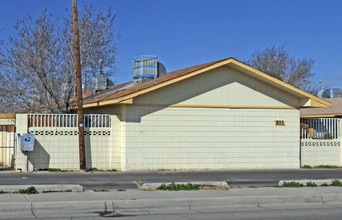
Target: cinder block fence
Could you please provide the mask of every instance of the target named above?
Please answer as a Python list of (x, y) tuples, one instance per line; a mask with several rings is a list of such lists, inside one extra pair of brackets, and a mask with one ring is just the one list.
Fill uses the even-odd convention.
[[(79, 170), (79, 155), (77, 118), (77, 114), (16, 114), (16, 135), (22, 133), (28, 133), (35, 134), (35, 147), (34, 151), (28, 153), (28, 167), (29, 171), (36, 170), (44, 170), (50, 168), (55, 168), (67, 170)], [(96, 168), (105, 170), (114, 169), (126, 171), (125, 163), (135, 161), (141, 153), (142, 148), (138, 148), (133, 154), (127, 154), (127, 143), (131, 137), (125, 133), (131, 134), (125, 125), (125, 121), (121, 121), (117, 115), (99, 114), (89, 114), (84, 116), (85, 122), (86, 164), (86, 169)], [(297, 167), (308, 165), (313, 166), (324, 165), (331, 165), (342, 166), (341, 135), (342, 128), (341, 119), (331, 118), (302, 118), (300, 121), (300, 147), (298, 143), (300, 162)], [(17, 143), (12, 156), (16, 169), (26, 170), (25, 154), (19, 148)], [(170, 154), (165, 154), (166, 157), (153, 159), (166, 160)], [(140, 166), (140, 170), (148, 170), (148, 167)], [(182, 157), (190, 157), (194, 155), (182, 154)], [(185, 167), (177, 167), (176, 169), (188, 169)], [(221, 160), (228, 159), (218, 155)], [(130, 151), (136, 149), (131, 145)], [(230, 147), (229, 142), (224, 147)], [(131, 155), (131, 158), (127, 158), (127, 155)], [(200, 164), (205, 168), (206, 164)], [(251, 165), (248, 169), (254, 169)], [(137, 146), (141, 142), (136, 142)], [(237, 160), (240, 158), (233, 158)]]
[[(35, 140), (34, 151), (28, 153), (29, 170), (42, 170), (50, 168), (55, 168), (69, 170), (79, 170), (79, 154), (77, 118), (77, 114), (17, 114), (16, 121), (17, 134), (24, 133), (28, 133), (35, 134)], [(105, 170), (112, 169), (120, 169), (120, 124), (116, 115), (106, 115), (92, 114), (90, 115), (84, 115), (85, 127), (84, 132), (86, 155), (86, 169), (96, 168)], [(17, 146), (16, 155), (16, 161), (15, 170), (19, 169), (26, 170), (25, 154)]]
[(341, 119), (337, 118), (301, 118), (301, 129), (300, 133), (301, 137), (301, 166), (309, 165), (310, 166), (329, 165), (342, 166), (341, 136)]

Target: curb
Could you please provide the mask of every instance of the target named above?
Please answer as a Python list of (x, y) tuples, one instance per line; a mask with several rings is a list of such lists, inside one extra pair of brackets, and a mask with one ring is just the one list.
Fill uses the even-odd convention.
[(323, 184), (328, 184), (328, 185), (332, 183), (332, 181), (337, 180), (341, 182), (342, 182), (342, 179), (316, 179), (312, 180), (308, 179), (302, 179), (298, 180), (280, 180), (278, 183), (279, 186), (283, 185), (283, 183), (288, 182), (286, 183), (293, 182), (297, 182), (302, 184), (305, 185), (309, 182), (315, 183), (319, 186), (321, 186)]
[(33, 215), (56, 214), (65, 213), (104, 212), (136, 211), (157, 210), (183, 210), (209, 208), (255, 207), (274, 207), (288, 205), (288, 206), (311, 205), (327, 205), (342, 204), (342, 194), (337, 195), (302, 196), (253, 196), (210, 198), (188, 199), (152, 199), (130, 200), (100, 201), (55, 202), (36, 202), (0, 203), (0, 212), (3, 214), (12, 215), (14, 214)]
[(17, 192), (21, 189), (27, 189), (27, 188), (32, 186), (35, 187), (38, 192), (48, 191), (57, 192), (61, 192), (65, 191), (70, 190), (73, 192), (83, 192), (83, 187), (80, 185), (75, 184), (71, 185), (0, 185), (0, 191), (9, 192)]
[[(191, 182), (192, 184), (196, 184), (198, 185), (200, 189), (213, 189), (224, 190), (228, 190), (229, 188), (229, 184), (228, 186), (227, 182)], [(154, 183), (147, 183), (141, 184), (137, 182), (134, 181), (133, 183), (135, 183), (138, 187), (139, 189), (147, 191), (152, 191), (157, 190), (157, 188), (163, 184), (169, 185), (172, 182)], [(176, 184), (187, 184), (190, 182), (173, 182)]]

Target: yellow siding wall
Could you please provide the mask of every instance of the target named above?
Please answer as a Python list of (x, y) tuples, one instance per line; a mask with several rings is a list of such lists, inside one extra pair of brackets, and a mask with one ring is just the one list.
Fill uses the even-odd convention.
[(123, 106), (121, 105), (108, 105), (106, 106), (95, 107), (89, 108), (85, 108), (84, 110), (84, 114), (105, 114), (118, 115), (116, 116), (120, 117), (122, 110)]
[[(293, 168), (299, 168), (299, 110), (249, 109), (205, 108), (169, 108), (136, 106), (127, 106), (126, 117), (125, 149), (122, 170), (145, 170), (168, 169), (224, 169)], [(287, 126), (275, 126), (274, 120), (284, 120)]]
[(165, 87), (144, 95), (138, 97), (134, 99), (134, 103), (151, 104), (181, 104), (204, 105), (233, 105), (256, 106), (292, 106), (299, 107), (300, 103), (300, 99), (293, 96), (285, 92), (275, 88), (270, 85), (227, 67), (222, 67), (194, 77), (193, 77)]

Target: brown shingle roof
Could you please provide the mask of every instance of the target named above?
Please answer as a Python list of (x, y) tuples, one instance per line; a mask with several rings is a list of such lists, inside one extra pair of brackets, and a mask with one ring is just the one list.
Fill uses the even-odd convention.
[(221, 66), (228, 65), (253, 76), (268, 83), (278, 87), (278, 88), (297, 96), (301, 98), (307, 98), (312, 100), (310, 105), (313, 107), (326, 107), (331, 106), (331, 103), (292, 86), (271, 76), (245, 64), (233, 58), (228, 58), (183, 69), (168, 73), (156, 79), (140, 84), (136, 85), (132, 82), (127, 83), (127, 85), (122, 86), (123, 84), (117, 86), (111, 90), (107, 90), (102, 93), (97, 94), (84, 100), (84, 108), (93, 107), (121, 103), (132, 104), (132, 98), (177, 82), (191, 77)]
[(303, 116), (318, 116), (318, 115), (323, 117), (325, 116), (329, 117), (333, 117), (338, 115), (342, 116), (342, 98), (331, 98), (329, 99), (324, 99), (332, 103), (332, 106), (328, 108), (304, 108), (300, 109), (300, 115)]
[(157, 78), (156, 83), (153, 79), (147, 82), (133, 86), (127, 89), (118, 91), (113, 93), (113, 94), (108, 93), (108, 95), (100, 97), (97, 95), (93, 97), (93, 99), (86, 100), (83, 104), (89, 104), (104, 101), (116, 99), (139, 91), (145, 89), (152, 87), (165, 82), (185, 75), (190, 73), (207, 67), (217, 63), (218, 63), (231, 58), (226, 58), (228, 59), (224, 59), (212, 62), (199, 65), (179, 70), (168, 73), (162, 76)]
[(102, 100), (109, 96), (113, 95), (114, 94), (122, 87), (124, 87), (129, 84), (134, 82), (130, 81), (132, 82), (128, 82), (116, 85), (113, 87), (101, 92), (97, 93), (93, 95), (93, 98), (91, 98), (91, 95), (89, 95), (84, 99), (84, 103), (93, 103), (95, 99), (96, 100)]

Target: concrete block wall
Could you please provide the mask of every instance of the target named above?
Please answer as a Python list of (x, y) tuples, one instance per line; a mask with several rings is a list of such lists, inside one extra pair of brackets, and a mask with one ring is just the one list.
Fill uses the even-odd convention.
[[(111, 169), (115, 169), (118, 167), (112, 167), (112, 154), (113, 148), (111, 140), (111, 129), (109, 128), (90, 128), (89, 131), (92, 132), (92, 135), (85, 135), (86, 149), (86, 155), (87, 169), (95, 168), (100, 169), (107, 170)], [(98, 133), (98, 135), (95, 134)]]
[(301, 165), (302, 167), (306, 165), (312, 166), (327, 165), (342, 166), (341, 159), (341, 141), (340, 139), (330, 140), (324, 140), (306, 139), (302, 139), (301, 142)]
[(15, 121), (17, 120), (14, 119), (4, 118), (0, 118), (0, 125), (15, 125)]
[(121, 170), (121, 122), (118, 115), (111, 115), (111, 126), (110, 145), (110, 168), (108, 169), (112, 169)]
[[(183, 108), (139, 106), (127, 106), (125, 130), (125, 152), (122, 152), (123, 170), (192, 169), (196, 170), (211, 169), (263, 169), (286, 168), (299, 168), (299, 111), (295, 109), (239, 109), (217, 108)], [(286, 126), (275, 126), (275, 120), (285, 120)]]
[[(25, 114), (17, 114), (16, 117), (16, 134), (24, 133), (28, 133), (28, 124), (27, 115)], [(18, 142), (16, 142), (17, 144), (15, 150), (15, 170), (22, 169), (24, 172), (26, 168), (25, 159), (25, 154), (19, 149)], [(32, 171), (32, 164), (28, 166)]]
[[(17, 114), (17, 133), (34, 133), (36, 138), (34, 151), (28, 153), (29, 167), (30, 171), (35, 170), (53, 168), (68, 170), (79, 170), (79, 157), (78, 134), (78, 129), (74, 127), (69, 128), (61, 127), (28, 127), (26, 114)], [(120, 141), (117, 137), (119, 134), (119, 130), (120, 126), (117, 125), (109, 128), (85, 128), (86, 168), (90, 169), (95, 167), (99, 169), (117, 169), (120, 167), (118, 158), (120, 154), (118, 151), (118, 144)], [(20, 168), (24, 171), (26, 166), (24, 153), (19, 150), (17, 145), (16, 165), (16, 169)], [(112, 120), (116, 120), (117, 116), (112, 116)], [(112, 137), (112, 134), (118, 134), (117, 136)]]
[(342, 151), (341, 149), (342, 145), (341, 140), (342, 134), (342, 124), (340, 120), (339, 127), (339, 134), (338, 138), (334, 139), (301, 139), (301, 165), (302, 167), (306, 165), (312, 166), (327, 165), (342, 166)]

